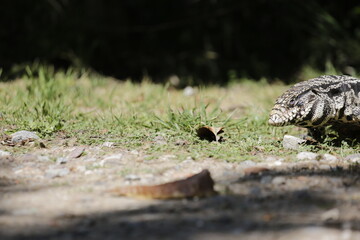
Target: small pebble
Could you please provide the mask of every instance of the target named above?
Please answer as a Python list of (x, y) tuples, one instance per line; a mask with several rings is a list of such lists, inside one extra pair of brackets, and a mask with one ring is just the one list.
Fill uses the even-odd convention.
[(111, 163), (117, 160), (118, 159), (113, 158), (115, 159), (110, 159), (108, 160), (104, 159), (99, 162), (96, 162), (91, 165), (94, 167), (103, 167), (106, 165), (104, 164), (112, 165), (109, 163)]
[(56, 164), (60, 164), (58, 165), (63, 164), (64, 164), (68, 162), (68, 158), (62, 157), (60, 157), (56, 159)]
[(267, 156), (264, 160), (267, 162), (274, 162), (278, 160), (278, 157), (271, 156)]
[(272, 184), (277, 185), (281, 185), (286, 183), (286, 178), (282, 176), (277, 176), (272, 179)]
[(251, 160), (246, 160), (244, 161), (239, 163), (240, 166), (249, 167), (258, 165), (257, 164), (257, 163)]
[(14, 173), (15, 174), (22, 174), (24, 170), (22, 169), (17, 169), (19, 170), (15, 170)]
[(38, 160), (41, 161), (46, 162), (50, 161), (50, 158), (47, 156), (38, 156)]
[(176, 75), (171, 75), (168, 79), (169, 83), (173, 86), (175, 87), (179, 86), (180, 82), (181, 82), (180, 78)]
[(177, 142), (176, 140), (174, 144), (178, 146), (183, 146), (188, 145), (188, 142), (185, 140), (177, 140)]
[(272, 164), (275, 166), (280, 166), (284, 163), (280, 160), (276, 161)]
[(37, 213), (38, 211), (38, 209), (34, 208), (20, 208), (22, 209), (17, 209), (12, 211), (12, 215), (18, 216), (22, 216), (33, 215)]
[(322, 164), (318, 166), (319, 170), (328, 171), (332, 170), (331, 169), (331, 166), (327, 164)]
[(78, 158), (82, 155), (85, 150), (85, 148), (83, 147), (78, 147), (76, 148), (72, 151), (71, 151), (67, 157), (71, 159), (72, 158)]
[(109, 155), (104, 157), (103, 160), (107, 161), (110, 160), (121, 160), (123, 158), (123, 154), (122, 153), (118, 153), (118, 154)]
[(125, 176), (125, 180), (130, 181), (136, 181), (141, 179), (138, 175), (132, 174), (127, 175)]
[(129, 153), (133, 155), (139, 155), (140, 154), (139, 151), (135, 150), (131, 150)]
[(164, 136), (159, 135), (155, 137), (154, 138), (153, 140), (155, 144), (162, 145), (167, 145), (167, 142)]
[(263, 176), (260, 181), (261, 184), (270, 184), (271, 183), (273, 178), (270, 176)]
[(12, 155), (11, 154), (10, 152), (5, 152), (7, 151), (0, 150), (0, 157), (4, 157)]
[(85, 172), (86, 171), (86, 167), (84, 166), (78, 166), (74, 169), (78, 172)]
[(46, 171), (45, 175), (47, 178), (51, 178), (62, 177), (68, 175), (70, 172), (71, 171), (67, 168), (51, 168)]
[(86, 162), (95, 162), (97, 159), (94, 157), (90, 157), (83, 160)]
[(301, 152), (299, 153), (298, 153), (296, 157), (297, 157), (298, 160), (316, 160), (318, 158), (318, 154), (310, 152)]
[(337, 161), (337, 157), (333, 155), (329, 154), (324, 154), (322, 155), (321, 156), (321, 161), (330, 162), (335, 162)]
[(291, 149), (295, 150), (299, 149), (300, 144), (302, 144), (306, 142), (305, 140), (300, 138), (289, 135), (284, 135), (283, 142), (282, 141), (284, 149)]
[(345, 157), (345, 160), (350, 162), (355, 163), (357, 162), (360, 163), (360, 153), (356, 154), (352, 154)]
[(23, 141), (29, 140), (33, 140), (40, 139), (35, 133), (36, 132), (24, 131), (19, 131), (12, 134), (11, 133), (12, 140), (11, 138), (12, 143), (19, 143)]
[(261, 188), (256, 186), (252, 187), (249, 189), (249, 195), (255, 196), (256, 197), (260, 197), (262, 193)]
[(191, 96), (195, 94), (196, 93), (196, 89), (190, 86), (188, 86), (184, 88), (183, 93), (184, 96)]
[(172, 154), (169, 154), (165, 155), (161, 156), (160, 155), (159, 160), (166, 161), (173, 159), (177, 158), (175, 157), (177, 156)]
[(101, 145), (104, 147), (108, 147), (110, 148), (114, 147), (114, 144), (116, 143), (112, 142), (105, 142)]
[(38, 158), (38, 156), (34, 154), (24, 154), (20, 156), (19, 155), (19, 160), (20, 160), (24, 162), (32, 162), (37, 160)]
[(183, 165), (187, 165), (195, 163), (195, 162), (190, 156), (190, 159), (188, 159), (188, 158), (181, 162), (180, 164)]
[(339, 209), (335, 208), (331, 209), (323, 213), (321, 216), (322, 221), (335, 221), (339, 219), (340, 213)]

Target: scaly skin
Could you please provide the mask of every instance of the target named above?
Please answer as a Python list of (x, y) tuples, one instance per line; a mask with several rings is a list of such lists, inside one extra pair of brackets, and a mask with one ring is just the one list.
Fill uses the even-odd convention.
[(308, 128), (315, 138), (319, 138), (323, 137), (323, 129), (327, 126), (333, 126), (335, 130), (341, 133), (345, 133), (345, 137), (349, 137), (353, 138), (358, 136), (353, 132), (360, 131), (360, 79), (349, 76), (343, 76), (326, 75), (296, 84), (277, 99), (275, 105), (270, 113), (269, 124), (275, 126), (280, 126), (293, 125)]

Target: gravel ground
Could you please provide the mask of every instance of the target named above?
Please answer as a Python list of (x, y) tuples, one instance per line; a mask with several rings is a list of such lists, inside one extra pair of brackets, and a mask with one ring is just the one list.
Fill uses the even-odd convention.
[[(0, 154), (0, 239), (150, 239), (318, 239), (360, 239), (360, 167), (350, 167), (351, 159), (340, 159), (332, 155), (324, 156), (308, 153), (301, 153), (291, 162), (286, 162), (276, 156), (259, 156), (259, 162), (249, 160), (244, 162), (234, 163), (210, 159), (196, 160), (191, 159), (181, 160), (170, 154), (165, 154), (155, 159), (148, 158), (143, 152), (125, 150), (107, 143), (101, 146), (68, 146), (59, 140), (47, 143), (44, 149), (29, 143), (24, 146), (2, 147)], [(187, 177), (200, 171), (208, 168), (215, 181), (219, 195), (203, 199), (161, 200), (146, 200), (112, 196), (105, 191), (117, 186), (126, 185), (158, 184)]]

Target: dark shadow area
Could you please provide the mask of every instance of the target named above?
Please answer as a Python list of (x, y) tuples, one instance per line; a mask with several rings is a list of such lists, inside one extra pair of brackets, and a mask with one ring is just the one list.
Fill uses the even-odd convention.
[(22, 74), (26, 64), (36, 61), (53, 65), (57, 68), (66, 68), (70, 66), (91, 68), (101, 73), (123, 79), (127, 77), (137, 81), (145, 75), (150, 77), (155, 81), (166, 81), (169, 76), (176, 75), (188, 83), (208, 83), (213, 82), (224, 83), (230, 79), (245, 77), (258, 79), (265, 77), (272, 79), (279, 78), (288, 82), (296, 78), (305, 65), (324, 71), (326, 63), (330, 63), (340, 71), (351, 74), (360, 67), (360, 5), (358, 1), (330, 1), (321, 0), (311, 1), (279, 0), (273, 1), (257, 0), (240, 2), (235, 0), (213, 1), (180, 0), (175, 2), (162, 0), (154, 2), (143, 0), (104, 1), (98, 0), (77, 1), (61, 0), (47, 0), (37, 1), (15, 0), (0, 2), (0, 66), (3, 70), (2, 76), (10, 79)]
[[(360, 205), (359, 199), (344, 198), (343, 194), (349, 194), (360, 191), (360, 184), (359, 169), (348, 169), (336, 168), (329, 170), (321, 170), (300, 168), (295, 171), (271, 171), (260, 176), (256, 175), (240, 178), (238, 182), (230, 183), (229, 187), (233, 190), (231, 194), (217, 196), (205, 199), (200, 199), (172, 201), (162, 201), (155, 205), (133, 210), (107, 212), (83, 216), (65, 215), (54, 220), (55, 224), (40, 232), (32, 234), (7, 236), (0, 233), (1, 240), (10, 239), (184, 239), (193, 239), (200, 234), (225, 234), (223, 236), (232, 236), (245, 237), (249, 234), (258, 234), (256, 239), (269, 239), (264, 237), (276, 236), (284, 232), (312, 226), (321, 226), (333, 229), (351, 229), (355, 231), (360, 231), (360, 222), (357, 213), (348, 217), (342, 215), (339, 219), (322, 219), (322, 213), (330, 209), (336, 208), (345, 209), (350, 212), (357, 211)], [(324, 184), (303, 186), (298, 190), (287, 182), (274, 186), (264, 183), (262, 179), (267, 176), (276, 177), (283, 176), (288, 177), (288, 181), (302, 177), (309, 177), (309, 183), (316, 181), (324, 181)], [(244, 189), (255, 189), (246, 194), (240, 193)]]

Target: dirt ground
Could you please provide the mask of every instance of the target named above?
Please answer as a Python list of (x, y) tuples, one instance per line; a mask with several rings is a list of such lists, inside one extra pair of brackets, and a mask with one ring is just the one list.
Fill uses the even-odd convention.
[[(337, 239), (360, 239), (360, 167), (349, 167), (349, 163), (339, 157), (336, 161), (304, 160), (285, 161), (277, 156), (259, 155), (259, 161), (248, 161), (233, 163), (211, 159), (195, 160), (191, 159), (179, 160), (174, 155), (166, 154), (154, 159), (147, 156), (142, 152), (123, 149), (119, 146), (64, 146), (62, 142), (54, 143), (46, 143), (47, 149), (32, 146), (10, 147), (1, 148), (12, 155), (0, 157), (0, 239), (60, 239), (183, 239), (306, 239), (328, 240)], [(183, 178), (203, 170), (208, 168), (216, 183), (216, 188), (219, 194), (214, 197), (163, 201), (138, 199), (115, 196), (105, 192), (113, 187), (132, 184), (137, 185), (161, 183)], [(266, 167), (270, 171), (258, 171), (258, 166)], [(84, 151), (80, 157), (75, 156)]]

